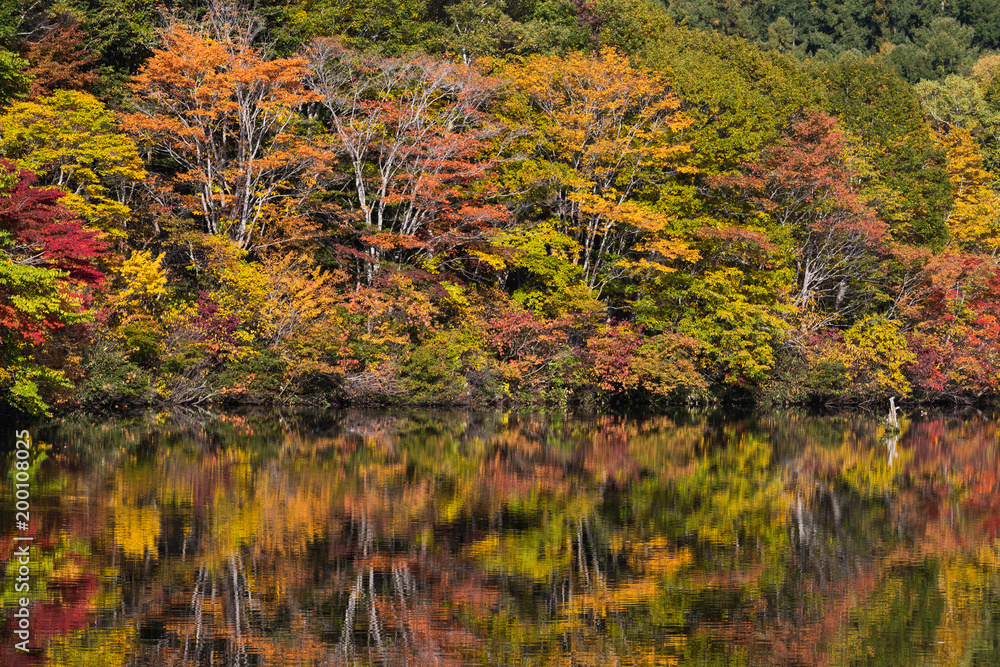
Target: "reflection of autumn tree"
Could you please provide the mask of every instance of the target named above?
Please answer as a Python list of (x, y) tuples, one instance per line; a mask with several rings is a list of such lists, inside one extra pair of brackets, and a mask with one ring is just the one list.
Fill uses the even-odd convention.
[[(367, 419), (355, 414), (326, 436), (301, 438), (293, 427), (285, 434), (241, 416), (219, 418), (197, 426), (184, 420), (156, 430), (155, 439), (132, 431), (105, 446), (120, 457), (136, 448), (179, 443), (153, 458), (121, 459), (125, 466), (106, 487), (113, 529), (108, 550), (122, 560), (125, 576), (121, 609), (143, 632), (142, 654), (158, 663), (199, 664), (217, 655), (232, 661), (278, 659), (293, 647), (297, 656), (324, 656), (335, 663), (393, 662), (400, 657), (470, 655), (491, 632), (482, 625), (496, 610), (514, 611), (526, 590), (524, 572), (535, 572), (546, 582), (548, 605), (572, 632), (581, 653), (625, 655), (625, 645), (600, 650), (605, 633), (588, 629), (594, 622), (623, 621), (631, 608), (650, 603), (659, 593), (657, 577), (690, 563), (689, 552), (668, 542), (623, 533), (598, 511), (603, 490), (621, 490), (631, 475), (626, 433), (607, 420), (570, 426), (532, 417), (503, 424), (493, 419), (448, 420), (416, 415), (405, 419)], [(509, 572), (487, 562), (505, 547), (526, 554)], [(510, 636), (522, 652), (528, 636)], [(143, 619), (169, 618), (159, 629)], [(498, 536), (498, 551), (489, 552), (492, 536)], [(557, 554), (557, 561), (547, 561), (543, 553)], [(632, 568), (645, 578), (629, 579)], [(585, 447), (574, 444), (582, 434)]]
[[(25, 544), (12, 538), (25, 536), (15, 530), (12, 521), (0, 536), (0, 562), (8, 564), (0, 583), (0, 604), (6, 623), (5, 639), (0, 648), (0, 664), (16, 667), (46, 664), (117, 665), (134, 645), (135, 633), (123, 628), (93, 627), (93, 619), (104, 610), (116, 607), (121, 601), (120, 590), (115, 581), (120, 572), (116, 562), (102, 561), (100, 546), (105, 513), (103, 508), (87, 508), (84, 500), (93, 489), (103, 483), (100, 474), (89, 480), (82, 480), (63, 471), (71, 464), (72, 458), (50, 450), (46, 453), (62, 468), (54, 475), (32, 475), (31, 518), (31, 614), (32, 646), (50, 646), (49, 661), (43, 655), (19, 653), (16, 649), (8, 613), (19, 606), (19, 599), (26, 593), (15, 588), (17, 570), (9, 564), (18, 562), (13, 550)], [(15, 505), (14, 489), (4, 483), (0, 485), (0, 503), (9, 508)], [(77, 662), (57, 660), (71, 654)]]
[[(69, 532), (107, 567), (108, 581), (83, 595), (88, 601), (49, 644), (54, 664), (104, 664), (92, 642), (102, 641), (131, 656), (129, 664), (563, 664), (870, 664), (870, 649), (882, 650), (888, 665), (926, 658), (960, 663), (993, 626), (976, 613), (999, 588), (1000, 550), (995, 534), (995, 425), (986, 421), (907, 423), (891, 462), (877, 423), (859, 418), (807, 418), (797, 414), (719, 423), (709, 415), (648, 419), (513, 415), (368, 414), (352, 411), (330, 420), (306, 415), (261, 418), (250, 415), (164, 417), (119, 429), (68, 425), (65, 437), (93, 444), (78, 464), (90, 470), (65, 488), (99, 512)], [(51, 579), (71, 598), (70, 558)], [(99, 618), (100, 628), (84, 630), (72, 623)]]

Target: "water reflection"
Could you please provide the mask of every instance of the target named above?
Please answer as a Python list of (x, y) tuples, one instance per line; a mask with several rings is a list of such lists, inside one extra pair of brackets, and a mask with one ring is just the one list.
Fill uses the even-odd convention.
[[(1000, 664), (1000, 471), (996, 421), (979, 416), (924, 419), (890, 435), (873, 419), (782, 414), (727, 421), (709, 413), (642, 419), (490, 414), (348, 412), (328, 415), (162, 415), (125, 422), (59, 424), (38, 433), (52, 447), (34, 483), (34, 640), (43, 650), (27, 657), (14, 651), (11, 618), (17, 596), (10, 567), (4, 581), (5, 630), (0, 663), (12, 665), (658, 665), (681, 664), (819, 665)], [(4, 528), (13, 525), (13, 495), (8, 475), (0, 508)], [(0, 558), (10, 558), (13, 530), (0, 539)]]

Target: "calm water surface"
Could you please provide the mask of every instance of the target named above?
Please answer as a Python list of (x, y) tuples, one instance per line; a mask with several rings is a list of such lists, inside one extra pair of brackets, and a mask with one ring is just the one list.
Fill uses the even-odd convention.
[[(15, 571), (8, 565), (3, 584), (2, 665), (688, 665), (1000, 665), (1000, 421), (976, 414), (925, 417), (891, 437), (871, 417), (782, 414), (736, 418), (709, 413), (640, 419), (503, 414), (347, 412), (305, 416), (163, 415), (124, 422), (50, 424), (35, 431), (48, 457), (32, 475), (32, 644), (40, 649), (27, 657), (14, 650)], [(15, 546), (12, 475), (4, 474), (0, 494), (0, 560), (7, 563)], [(11, 471), (13, 442), (7, 433), (2, 466)]]

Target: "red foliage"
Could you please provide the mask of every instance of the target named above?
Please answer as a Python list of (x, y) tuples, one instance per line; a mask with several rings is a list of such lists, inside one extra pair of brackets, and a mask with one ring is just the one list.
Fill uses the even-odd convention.
[(636, 382), (631, 377), (631, 367), (636, 354), (644, 341), (641, 328), (634, 328), (627, 323), (617, 325), (611, 325), (600, 335), (592, 337), (587, 341), (587, 355), (600, 388), (607, 391), (615, 391), (624, 389)]
[(199, 291), (199, 297), (197, 303), (197, 316), (191, 319), (191, 323), (199, 330), (202, 340), (210, 344), (216, 354), (221, 350), (234, 348), (237, 344), (234, 334), (241, 323), (238, 317), (231, 315), (227, 316), (219, 313), (220, 306), (205, 291)]
[(64, 193), (58, 189), (34, 187), (36, 177), (32, 172), (19, 169), (7, 160), (0, 158), (0, 178), (14, 176), (16, 180), (11, 188), (0, 197), (0, 230), (12, 233), (16, 240), (13, 248), (7, 251), (17, 263), (38, 265), (67, 272), (72, 281), (89, 285), (101, 284), (104, 275), (94, 264), (105, 254), (106, 246), (98, 232), (85, 228), (74, 213), (58, 204)]
[(88, 625), (95, 613), (90, 604), (100, 588), (100, 581), (96, 574), (86, 572), (87, 560), (82, 556), (75, 555), (68, 558), (76, 562), (74, 567), (85, 573), (69, 578), (62, 578), (47, 582), (47, 590), (52, 599), (36, 606), (33, 612), (34, 620), (33, 644), (44, 645), (46, 639), (64, 637)]
[(346, 49), (334, 39), (319, 39), (310, 44), (306, 54), (314, 71), (309, 85), (320, 95), (334, 131), (340, 140), (340, 149), (353, 174), (362, 228), (356, 238), (364, 251), (376, 260), (363, 267), (371, 285), (383, 258), (404, 259), (420, 252), (437, 259), (464, 260), (465, 250), (484, 248), (490, 229), (510, 221), (510, 214), (504, 207), (486, 203), (490, 193), (483, 191), (495, 161), (486, 155), (493, 129), (485, 109), (500, 83), (483, 76), (471, 67), (443, 62), (426, 57), (392, 58), (359, 55)]
[[(106, 251), (98, 233), (85, 228), (73, 213), (58, 203), (64, 193), (56, 189), (34, 187), (35, 177), (33, 173), (18, 169), (8, 161), (0, 159), (0, 181), (10, 183), (0, 196), (0, 251), (7, 266), (31, 266), (65, 272), (65, 277), (57, 276), (12, 279), (0, 286), (0, 337), (3, 342), (22, 340), (38, 347), (54, 332), (66, 326), (68, 311), (61, 310), (74, 301), (88, 301), (88, 296), (79, 293), (81, 287), (100, 285), (105, 275), (94, 265)], [(67, 298), (63, 306), (53, 306), (53, 298), (60, 294)]]
[(971, 399), (1000, 390), (1000, 268), (993, 262), (976, 256), (943, 254), (933, 257), (918, 276), (916, 283), (900, 301), (903, 311), (912, 324), (907, 341), (918, 359), (906, 369), (915, 386), (932, 398)]
[(78, 22), (73, 21), (55, 27), (44, 35), (39, 41), (23, 48), (23, 56), (31, 63), (25, 73), (33, 79), (29, 93), (31, 100), (50, 94), (57, 89), (72, 90), (89, 90), (95, 87), (98, 81), (96, 68), (100, 59), (85, 44), (84, 35)]
[(579, 25), (586, 28), (590, 31), (590, 39), (596, 44), (599, 40), (601, 31), (604, 24), (610, 16), (610, 12), (600, 12), (596, 11), (597, 3), (584, 0), (572, 0), (577, 12), (576, 18)]
[(504, 309), (504, 310), (487, 319), (485, 329), (487, 346), (494, 351), (501, 360), (508, 360), (521, 358), (533, 351), (539, 344), (539, 338), (546, 334), (549, 323), (539, 319), (527, 310)]
[(799, 288), (793, 303), (801, 309), (816, 309), (822, 301), (827, 309), (838, 312), (853, 306), (859, 307), (859, 299), (846, 298), (851, 286), (869, 281), (872, 275), (872, 258), (884, 250), (888, 237), (888, 226), (877, 218), (875, 211), (862, 201), (853, 183), (854, 174), (845, 158), (843, 136), (837, 129), (836, 119), (821, 112), (810, 112), (790, 124), (781, 142), (763, 153), (761, 161), (746, 165), (747, 174), (715, 178), (716, 187), (733, 189), (758, 212), (767, 212), (773, 225), (789, 228), (796, 245), (796, 265)]
[(853, 174), (844, 157), (844, 138), (837, 128), (837, 119), (817, 111), (792, 122), (778, 145), (766, 151), (760, 163), (750, 165), (750, 175), (744, 178), (750, 183), (764, 188), (772, 196), (756, 198), (757, 202), (770, 209), (784, 208), (781, 223), (802, 222), (817, 232), (839, 226), (861, 235), (872, 244), (885, 240), (887, 228), (860, 199), (852, 183)]

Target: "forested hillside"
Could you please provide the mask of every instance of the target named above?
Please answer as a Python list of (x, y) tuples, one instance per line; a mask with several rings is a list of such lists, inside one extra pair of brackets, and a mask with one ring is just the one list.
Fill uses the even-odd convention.
[(10, 407), (32, 414), (72, 408), (120, 410), (155, 404), (276, 401), (466, 404), (533, 403), (632, 406), (715, 400), (856, 403), (893, 397), (927, 401), (992, 401), (1000, 388), (1000, 210), (995, 173), (1000, 164), (1000, 6), (990, 0), (848, 2), (672, 0), (664, 5), (644, 0), (262, 1), (252, 9), (224, 2), (159, 4), (150, 0), (6, 3), (0, 17), (0, 394)]

